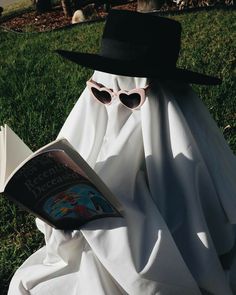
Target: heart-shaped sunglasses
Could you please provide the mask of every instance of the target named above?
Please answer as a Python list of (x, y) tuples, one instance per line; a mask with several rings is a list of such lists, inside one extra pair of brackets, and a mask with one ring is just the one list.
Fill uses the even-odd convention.
[(138, 88), (127, 91), (121, 90), (117, 92), (115, 92), (111, 89), (106, 88), (105, 86), (96, 82), (91, 79), (86, 83), (92, 95), (95, 99), (101, 103), (106, 104), (111, 104), (114, 97), (118, 97), (121, 103), (128, 108), (134, 110), (140, 108), (143, 104), (145, 100), (146, 94), (145, 96), (145, 92), (148, 88), (150, 86), (148, 85), (142, 88)]

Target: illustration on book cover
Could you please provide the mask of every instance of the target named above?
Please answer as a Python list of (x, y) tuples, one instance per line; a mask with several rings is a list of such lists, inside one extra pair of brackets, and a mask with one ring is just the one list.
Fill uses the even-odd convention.
[(43, 210), (54, 219), (57, 220), (67, 217), (72, 218), (91, 218), (99, 214), (110, 214), (115, 213), (114, 209), (111, 206), (102, 196), (101, 193), (94, 188), (90, 185), (86, 184), (79, 184), (81, 185), (76, 185), (63, 192), (61, 192), (49, 198), (45, 203), (43, 207)]

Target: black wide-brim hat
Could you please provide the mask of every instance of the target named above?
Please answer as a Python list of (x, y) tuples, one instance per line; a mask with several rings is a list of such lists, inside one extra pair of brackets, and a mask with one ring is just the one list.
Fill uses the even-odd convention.
[(175, 66), (179, 55), (181, 39), (181, 27), (180, 23), (174, 20), (151, 14), (124, 10), (111, 10), (107, 17), (101, 42), (101, 46), (100, 53), (96, 54), (85, 53), (61, 50), (56, 50), (60, 55), (80, 65), (96, 70), (113, 74), (134, 77), (161, 78), (159, 79), (181, 81), (189, 83), (212, 85), (220, 84), (221, 80), (217, 78), (198, 73), (185, 69), (181, 69)]

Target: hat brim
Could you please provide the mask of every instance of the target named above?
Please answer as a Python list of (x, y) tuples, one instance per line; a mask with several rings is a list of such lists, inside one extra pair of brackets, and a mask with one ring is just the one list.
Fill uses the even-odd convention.
[(76, 52), (61, 50), (56, 50), (56, 52), (65, 58), (82, 66), (90, 68), (96, 70), (113, 74), (125, 76), (136, 77), (158, 78), (166, 80), (182, 81), (183, 82), (204, 85), (217, 85), (221, 83), (221, 80), (218, 78), (198, 73), (186, 69), (163, 67), (159, 67), (148, 64), (141, 60), (139, 61), (127, 61), (108, 58), (97, 54), (93, 54)]

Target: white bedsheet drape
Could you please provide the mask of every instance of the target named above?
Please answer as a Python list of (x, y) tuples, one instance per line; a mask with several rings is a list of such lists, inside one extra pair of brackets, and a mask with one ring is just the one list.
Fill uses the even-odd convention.
[[(121, 202), (125, 211), (125, 217), (96, 220), (82, 227), (81, 231), (65, 232), (56, 230), (37, 219), (38, 228), (45, 234), (46, 246), (30, 256), (14, 275), (9, 290), (9, 295), (28, 294), (73, 295), (77, 294), (88, 295), (121, 294), (196, 295), (205, 290), (215, 295), (236, 294), (233, 287), (235, 268), (233, 261), (227, 271), (223, 269), (219, 257), (229, 252), (234, 247), (235, 237), (234, 225), (236, 221), (236, 160), (205, 106), (188, 85), (175, 85), (171, 83), (154, 81), (146, 94), (146, 101), (140, 110), (128, 110), (116, 98), (110, 106), (104, 106), (93, 99), (86, 88), (68, 117), (59, 135), (67, 138), (99, 175)], [(150, 82), (145, 78), (134, 78), (118, 76), (94, 71), (93, 79), (115, 91), (143, 87)]]

